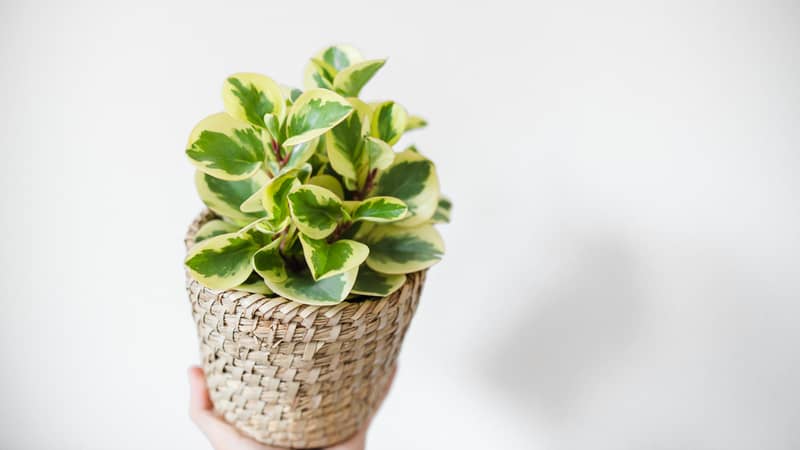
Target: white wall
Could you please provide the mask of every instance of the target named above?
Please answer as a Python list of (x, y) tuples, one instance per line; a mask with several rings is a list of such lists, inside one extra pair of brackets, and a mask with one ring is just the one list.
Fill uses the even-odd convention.
[(454, 223), (443, 228), (449, 254), (433, 271), (404, 349), (398, 380), (371, 433), (370, 448), (669, 449), (800, 449), (799, 258), (800, 130), (800, 8), (796, 2), (486, 2), (428, 2), (390, 2), (162, 2), (0, 3), (0, 171), (3, 315), (0, 447), (11, 449), (196, 449), (208, 446), (186, 417), (185, 367), (197, 359), (195, 334), (183, 288), (181, 235), (200, 206), (191, 182), (192, 170), (182, 150), (193, 123), (222, 107), (218, 92), (223, 77), (235, 71), (260, 71), (299, 85), (307, 56), (331, 42), (351, 42), (373, 57), (390, 56), (389, 63), (363, 93), (368, 97), (397, 99), (432, 124), (412, 138), (438, 165), (443, 188), (455, 201)]

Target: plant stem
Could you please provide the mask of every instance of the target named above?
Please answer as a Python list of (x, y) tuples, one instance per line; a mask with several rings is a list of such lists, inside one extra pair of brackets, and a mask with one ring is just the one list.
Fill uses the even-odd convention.
[(279, 166), (280, 167), (285, 166), (288, 162), (290, 158), (292, 153), (291, 151), (287, 151), (285, 155), (281, 155), (281, 147), (277, 140), (272, 138), (270, 143), (272, 152), (274, 155)]
[(279, 237), (280, 241), (278, 248), (279, 249), (279, 253), (284, 260), (286, 260), (285, 250), (286, 238), (287, 234), (286, 232), (286, 228), (279, 233)]
[(352, 222), (349, 221), (338, 224), (334, 231), (328, 236), (327, 241), (330, 244), (338, 240), (343, 234), (346, 231), (352, 226)]
[(365, 179), (364, 186), (353, 194), (354, 200), (363, 200), (367, 196), (374, 186), (375, 179), (377, 175), (377, 168), (370, 170)]

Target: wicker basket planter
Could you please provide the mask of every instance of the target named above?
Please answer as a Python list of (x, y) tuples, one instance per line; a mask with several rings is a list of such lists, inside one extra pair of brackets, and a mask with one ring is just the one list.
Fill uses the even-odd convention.
[[(334, 306), (307, 306), (284, 298), (231, 290), (219, 291), (208, 289), (187, 275), (186, 285), (199, 338), (202, 363), (215, 410), (243, 433), (263, 443), (280, 447), (303, 448), (326, 447), (345, 440), (357, 432), (378, 406), (379, 397), (393, 369), (406, 331), (416, 309), (425, 277), (425, 271), (410, 274), (402, 288), (385, 298), (354, 303), (344, 302)], [(193, 245), (193, 237), (200, 226), (215, 216), (206, 211), (199, 216), (190, 227), (185, 240), (187, 248)]]

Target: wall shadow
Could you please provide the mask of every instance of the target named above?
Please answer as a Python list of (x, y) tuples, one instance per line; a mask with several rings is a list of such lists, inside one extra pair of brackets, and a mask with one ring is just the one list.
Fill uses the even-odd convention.
[(511, 403), (515, 410), (535, 414), (544, 420), (558, 422), (568, 421), (581, 397), (619, 367), (641, 328), (642, 304), (638, 285), (641, 279), (636, 259), (624, 243), (612, 240), (578, 241), (565, 269), (529, 292), (529, 306), (521, 311), (491, 346), (490, 356), (479, 363), (485, 382)]

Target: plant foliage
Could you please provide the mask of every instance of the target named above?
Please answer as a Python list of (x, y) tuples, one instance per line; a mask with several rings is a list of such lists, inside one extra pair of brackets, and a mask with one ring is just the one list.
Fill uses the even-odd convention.
[(340, 45), (326, 48), (310, 60), (304, 76), (304, 91), (279, 85), (267, 76), (253, 73), (236, 73), (225, 79), (222, 94), (225, 111), (204, 118), (191, 133), (185, 154), (196, 168), (195, 185), (204, 204), (220, 218), (202, 225), (184, 263), (193, 277), (211, 289), (234, 289), (267, 294), (274, 293), (304, 304), (331, 305), (357, 295), (386, 296), (402, 286), (408, 273), (425, 269), (442, 259), (444, 244), (434, 224), (449, 221), (451, 202), (441, 195), (435, 165), (413, 146), (398, 152), (393, 147), (406, 131), (426, 126), (426, 120), (408, 114), (404, 107), (393, 101), (368, 103), (357, 98), (365, 84), (386, 64), (384, 59), (366, 60), (352, 47)]

